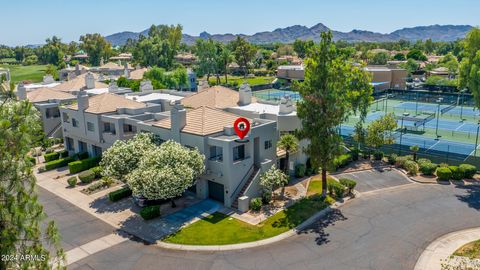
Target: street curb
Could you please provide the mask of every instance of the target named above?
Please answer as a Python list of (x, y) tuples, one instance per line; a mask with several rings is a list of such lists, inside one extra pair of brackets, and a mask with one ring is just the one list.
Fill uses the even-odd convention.
[[(352, 199), (352, 197), (347, 197), (343, 199), (343, 202), (336, 202), (332, 205), (318, 212), (293, 229), (273, 237), (253, 242), (242, 243), (238, 244), (220, 245), (188, 245), (167, 243), (162, 241), (157, 241), (156, 245), (162, 248), (174, 250), (191, 251), (224, 251), (244, 249), (257, 247), (271, 244), (280, 241), (297, 234), (301, 231), (315, 222), (320, 218), (331, 212), (335, 209), (337, 209), (341, 207)], [(359, 192), (354, 191), (355, 196), (357, 196)]]

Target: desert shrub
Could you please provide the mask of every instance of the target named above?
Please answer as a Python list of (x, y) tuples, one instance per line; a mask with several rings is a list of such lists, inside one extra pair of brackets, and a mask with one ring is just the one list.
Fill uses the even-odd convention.
[(440, 167), (436, 169), (436, 174), (438, 178), (438, 180), (445, 181), (451, 180), (452, 174), (451, 170), (447, 167)]
[(95, 178), (95, 173), (93, 171), (89, 170), (85, 171), (84, 171), (79, 174), (78, 177), (81, 182), (87, 184), (92, 182)]
[(59, 159), (60, 157), (60, 153), (58, 152), (53, 152), (51, 153), (45, 154), (44, 156), (45, 162), (48, 162)]
[(255, 198), (253, 198), (250, 202), (250, 209), (252, 209), (254, 211), (259, 211), (261, 209), (262, 203), (262, 199), (259, 197)]
[(390, 154), (388, 157), (388, 163), (391, 165), (395, 165), (396, 161), (398, 157), (398, 155), (396, 154)]
[(406, 160), (409, 160), (414, 161), (413, 155), (406, 155), (404, 156)]
[(74, 176), (67, 179), (67, 180), (69, 187), (75, 187), (77, 183), (77, 178), (78, 177)]
[(90, 194), (96, 191), (101, 189), (110, 187), (114, 182), (112, 178), (108, 177), (105, 177), (101, 180), (87, 187), (84, 191)]
[(422, 174), (431, 176), (432, 175), (435, 173), (435, 169), (436, 170), (438, 165), (434, 163), (428, 162), (430, 163), (425, 162), (423, 163), (419, 163), (420, 171)]
[(267, 204), (269, 204), (272, 198), (272, 193), (273, 192), (269, 191), (266, 190), (262, 192), (262, 203), (266, 205)]
[(354, 188), (355, 188), (356, 184), (357, 183), (353, 180), (345, 178), (342, 178), (339, 180), (342, 185), (347, 188), (348, 192), (348, 193), (352, 193)]
[(446, 163), (441, 163), (440, 162), (439, 167), (448, 167), (450, 166)]
[(128, 197), (132, 195), (132, 190), (126, 187), (124, 188), (111, 192), (108, 194), (109, 200), (113, 202), (118, 201), (124, 198)]
[(418, 174), (418, 167), (417, 163), (411, 160), (406, 160), (404, 164), (404, 168), (408, 171), (409, 174), (414, 176)]
[(345, 186), (344, 186), (339, 182), (333, 179), (329, 178), (328, 180), (327, 178), (327, 190), (329, 191), (330, 195), (335, 197), (337, 198), (341, 198), (344, 196), (345, 192)]
[(93, 173), (94, 171), (95, 177), (96, 179), (101, 178), (102, 168), (99, 166), (97, 166), (90, 169)]
[(149, 220), (160, 216), (160, 206), (158, 205), (151, 205), (153, 206), (148, 206), (141, 209), (140, 214), (141, 217), (145, 220)]
[(400, 168), (404, 168), (405, 164), (407, 160), (404, 156), (399, 156), (396, 158), (395, 165), (396, 166)]
[(473, 178), (477, 171), (476, 166), (468, 164), (460, 164), (459, 167), (459, 169), (463, 171), (464, 175), (464, 177), (469, 179)]
[(304, 164), (297, 164), (295, 167), (295, 177), (299, 178), (304, 177), (306, 172), (306, 168)]
[(375, 160), (381, 160), (383, 159), (384, 153), (380, 151), (375, 151), (373, 155)]
[(418, 165), (420, 166), (425, 163), (432, 163), (429, 159), (423, 158), (421, 158), (417, 160)]
[(464, 177), (464, 172), (457, 166), (450, 166), (448, 167), (452, 173), (451, 179), (456, 180), (462, 180)]

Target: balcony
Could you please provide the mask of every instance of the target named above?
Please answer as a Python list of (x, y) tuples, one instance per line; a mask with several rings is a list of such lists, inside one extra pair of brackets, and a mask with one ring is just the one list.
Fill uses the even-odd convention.
[(117, 134), (112, 132), (106, 131), (102, 133), (103, 141), (104, 139), (105, 143), (112, 144), (117, 140), (118, 140), (118, 138)]

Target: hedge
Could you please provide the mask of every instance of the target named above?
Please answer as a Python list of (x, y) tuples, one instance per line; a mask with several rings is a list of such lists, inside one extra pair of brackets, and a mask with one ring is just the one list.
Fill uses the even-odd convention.
[(158, 205), (154, 205), (152, 206), (148, 206), (143, 208), (140, 212), (140, 216), (145, 220), (149, 220), (160, 216), (160, 206)]
[(132, 190), (126, 187), (109, 193), (108, 196), (110, 201), (115, 202), (132, 195)]
[(48, 153), (44, 155), (45, 162), (49, 162), (54, 160), (58, 160), (60, 157), (60, 153), (58, 152), (51, 152), (53, 153)]
[(445, 181), (451, 180), (452, 174), (451, 170), (447, 167), (440, 167), (436, 169), (436, 174), (438, 178), (438, 180)]
[(77, 158), (77, 159), (81, 160), (89, 158), (89, 156), (88, 152), (78, 152), (80, 153), (76, 153), (75, 155)]
[(306, 170), (306, 166), (303, 164), (297, 164), (295, 167), (295, 177), (300, 178), (305, 176)]
[(457, 166), (451, 166), (447, 167), (449, 168), (452, 173), (451, 179), (452, 178), (454, 180), (462, 180), (464, 177), (464, 172)]
[(72, 157), (66, 157), (68, 158), (63, 158), (56, 160), (51, 161), (46, 163), (45, 165), (45, 169), (46, 171), (61, 167), (67, 166), (70, 162), (74, 161), (74, 158)]
[(97, 166), (101, 159), (100, 157), (91, 157), (93, 158), (89, 158), (72, 162), (68, 164), (69, 168), (69, 172), (72, 174), (80, 172), (94, 167)]
[(67, 181), (70, 187), (75, 187), (77, 183), (77, 177), (75, 176), (68, 178)]
[(352, 192), (354, 189), (357, 183), (356, 182), (356, 181), (349, 179), (345, 178), (341, 178), (340, 180), (339, 178), (340, 183), (347, 188), (349, 193), (353, 193)]
[(81, 182), (87, 184), (92, 182), (95, 178), (95, 174), (94, 172), (90, 170), (86, 170), (86, 171), (81, 172), (78, 176)]
[(252, 209), (254, 211), (259, 211), (261, 209), (262, 203), (262, 198), (258, 197), (257, 198), (253, 198), (250, 202), (250, 209)]
[(436, 169), (437, 169), (438, 165), (434, 163), (429, 162), (431, 163), (424, 162), (419, 164), (420, 168), (420, 171), (425, 175), (430, 176), (434, 174)]
[(61, 154), (60, 155), (60, 158), (63, 158), (68, 157), (69, 153), (67, 150), (63, 150), (57, 153)]
[(476, 166), (468, 164), (460, 164), (459, 167), (459, 169), (463, 171), (465, 178), (466, 178), (470, 179), (473, 178), (477, 171)]

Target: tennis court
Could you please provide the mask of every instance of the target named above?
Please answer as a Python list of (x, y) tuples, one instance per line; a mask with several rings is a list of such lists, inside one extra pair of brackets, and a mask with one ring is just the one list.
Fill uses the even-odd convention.
[[(438, 129), (453, 131), (468, 132), (472, 132), (472, 133), (476, 132), (478, 125), (474, 123), (468, 122), (463, 122), (440, 119), (438, 121)], [(431, 121), (430, 121), (425, 124), (425, 127), (428, 128), (435, 129), (437, 124), (437, 120), (435, 119)]]
[(300, 94), (297, 92), (292, 91), (288, 90), (275, 89), (271, 88), (273, 89), (268, 89), (256, 91), (252, 92), (254, 96), (260, 99), (269, 101), (276, 100), (280, 100), (283, 96), (288, 95), (294, 100), (300, 100)]
[[(419, 111), (438, 112), (438, 105), (430, 103), (420, 103), (410, 102), (403, 102), (394, 106), (395, 109), (402, 109), (412, 111)], [(456, 106), (444, 112), (453, 115), (453, 114), (458, 115), (462, 114), (468, 116), (479, 116), (480, 112), (473, 107), (468, 107), (464, 106), (463, 108), (459, 106)], [(452, 105), (442, 104), (441, 103), (440, 108), (441, 111), (446, 109)]]

